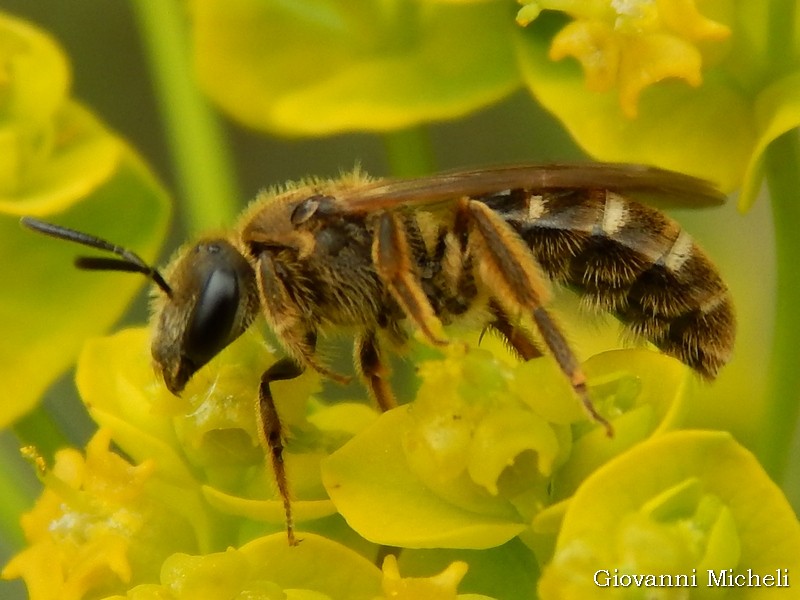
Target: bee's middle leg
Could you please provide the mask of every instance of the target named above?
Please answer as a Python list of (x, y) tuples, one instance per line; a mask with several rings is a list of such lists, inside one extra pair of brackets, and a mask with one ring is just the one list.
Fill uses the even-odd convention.
[(366, 384), (371, 396), (381, 411), (385, 412), (396, 406), (396, 400), (389, 384), (389, 370), (383, 361), (375, 332), (368, 330), (358, 335), (355, 346), (355, 360), (357, 369)]
[(406, 230), (400, 218), (392, 212), (386, 212), (380, 215), (373, 240), (372, 253), (373, 262), (379, 275), (402, 310), (431, 344), (441, 346), (447, 344), (441, 323), (423, 290), (411, 253)]
[[(381, 411), (385, 412), (396, 407), (396, 400), (388, 382), (389, 370), (382, 359), (379, 345), (375, 332), (371, 330), (366, 330), (358, 335), (355, 345), (355, 357), (356, 367), (366, 384), (371, 396)], [(386, 556), (390, 555), (399, 556), (403, 549), (392, 546), (378, 545), (374, 565), (381, 567)]]

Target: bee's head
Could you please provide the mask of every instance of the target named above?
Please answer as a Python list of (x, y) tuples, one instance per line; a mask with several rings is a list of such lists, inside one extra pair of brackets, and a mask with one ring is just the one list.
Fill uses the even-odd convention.
[(179, 394), (193, 374), (245, 331), (257, 312), (259, 303), (254, 273), (250, 265), (238, 249), (225, 238), (204, 239), (181, 250), (166, 271), (166, 277), (134, 253), (96, 237), (67, 228), (24, 217), (21, 224), (41, 233), (115, 254), (119, 257), (78, 257), (74, 263), (80, 269), (136, 272), (144, 274), (157, 285), (153, 305), (153, 329), (152, 352), (155, 369), (172, 393)]
[(201, 240), (181, 250), (166, 271), (170, 287), (169, 293), (160, 286), (153, 300), (153, 337), (151, 346), (155, 369), (163, 378), (168, 389), (175, 394), (180, 393), (192, 375), (247, 329), (258, 311), (258, 297), (253, 269), (235, 246), (223, 238)]

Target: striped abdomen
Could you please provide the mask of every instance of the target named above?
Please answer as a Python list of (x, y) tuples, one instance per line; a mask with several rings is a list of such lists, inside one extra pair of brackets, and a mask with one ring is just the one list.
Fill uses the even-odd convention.
[(713, 264), (689, 235), (674, 221), (659, 211), (605, 190), (569, 190), (532, 194), (524, 190), (511, 191), (482, 199), (512, 225), (529, 245), (545, 273), (553, 280), (577, 290), (588, 304), (612, 313), (626, 325), (630, 332), (651, 342), (665, 352), (677, 358), (706, 377), (713, 378), (730, 357), (735, 336), (735, 316), (729, 292)]

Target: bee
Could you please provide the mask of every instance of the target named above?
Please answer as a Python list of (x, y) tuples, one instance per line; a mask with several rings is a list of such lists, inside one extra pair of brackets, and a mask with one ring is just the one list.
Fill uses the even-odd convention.
[[(78, 257), (75, 264), (81, 269), (142, 272), (155, 284), (152, 320), (152, 353), (155, 369), (171, 392), (179, 395), (191, 377), (263, 314), (287, 355), (264, 370), (257, 393), (261, 440), (270, 460), (284, 508), (289, 544), (295, 544), (289, 486), (283, 462), (283, 432), (269, 384), (299, 376), (306, 368), (343, 383), (350, 378), (330, 368), (317, 354), (318, 335), (333, 328), (355, 327), (354, 360), (357, 372), (381, 410), (395, 407), (383, 347), (402, 345), (412, 329), (436, 347), (447, 343), (444, 326), (460, 321), (496, 330), (524, 361), (550, 351), (588, 413), (611, 434), (611, 426), (592, 405), (581, 364), (547, 308), (553, 283), (576, 289), (587, 305), (613, 313), (633, 336), (645, 340), (712, 380), (731, 356), (737, 325), (729, 291), (709, 258), (679, 225), (659, 210), (633, 199), (645, 195), (672, 206), (719, 205), (725, 197), (709, 183), (689, 176), (650, 167), (621, 164), (578, 164), (570, 165), (524, 165), (449, 172), (413, 179), (373, 179), (357, 170), (336, 180), (307, 180), (259, 195), (230, 233), (202, 238), (182, 248), (162, 273), (130, 251), (93, 236), (26, 217), (21, 223), (39, 232), (111, 253), (116, 257)], [(531, 319), (538, 337), (520, 324), (523, 317)]]

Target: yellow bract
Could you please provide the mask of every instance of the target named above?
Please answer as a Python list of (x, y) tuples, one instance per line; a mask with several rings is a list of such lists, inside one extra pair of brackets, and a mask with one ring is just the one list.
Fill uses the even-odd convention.
[[(728, 433), (707, 431), (677, 431), (649, 439), (597, 470), (584, 481), (567, 506), (552, 561), (545, 569), (539, 585), (540, 599), (628, 598), (631, 588), (596, 583), (595, 577), (618, 574), (650, 576), (697, 576), (697, 587), (691, 589), (691, 598), (717, 598), (720, 589), (708, 587), (709, 570), (717, 574), (730, 568), (735, 574), (749, 570), (759, 575), (774, 575), (778, 569), (797, 569), (800, 544), (800, 527), (786, 499), (749, 452), (736, 443)], [(740, 589), (742, 598), (770, 597), (771, 589)], [(676, 587), (673, 591), (688, 591), (687, 587)]]
[(465, 351), (454, 344), (440, 360), (422, 361), (417, 369), (422, 381), (413, 403), (385, 413), (321, 463), (323, 482), (334, 504), (352, 528), (371, 541), (404, 547), (491, 548), (526, 533), (532, 523), (555, 502), (569, 497), (592, 472), (648, 437), (658, 435), (678, 425), (683, 415), (686, 367), (675, 360), (647, 350), (612, 351), (592, 357), (584, 364), (593, 399), (615, 427), (615, 437), (610, 441), (601, 427), (588, 420), (553, 358), (544, 358), (512, 366), (503, 363), (481, 348)]
[(345, 131), (390, 131), (436, 120), (454, 118), (500, 100), (520, 85), (510, 41), (514, 26), (504, 2), (353, 2), (349, 0), (319, 0), (310, 3), (255, 0), (194, 0), (189, 3), (192, 19), (193, 54), (199, 85), (212, 101), (231, 117), (249, 127), (268, 132), (295, 135), (328, 135)]
[[(144, 282), (144, 277), (106, 275), (80, 276), (72, 266), (73, 247), (34, 235), (19, 225), (21, 215), (34, 216), (112, 239), (115, 243), (133, 249), (147, 260), (152, 260), (165, 233), (168, 210), (167, 196), (135, 152), (85, 108), (69, 98), (70, 70), (66, 55), (50, 36), (23, 21), (0, 13), (0, 279), (14, 282), (13, 291), (0, 296), (0, 328), (5, 342), (0, 346), (0, 377), (5, 383), (5, 400), (0, 407), (0, 425), (8, 425), (33, 408), (57, 376), (73, 363), (83, 339), (100, 333), (116, 322), (130, 299)], [(54, 306), (58, 306), (58, 318), (47, 318)]]

